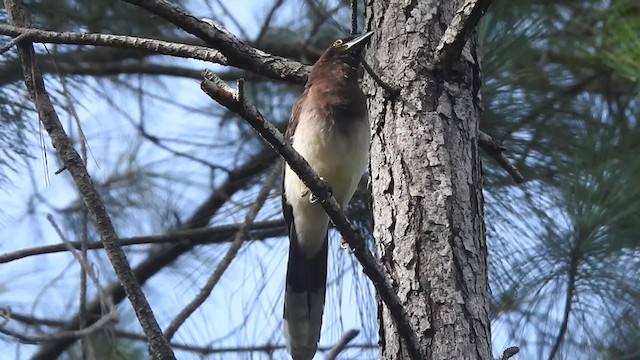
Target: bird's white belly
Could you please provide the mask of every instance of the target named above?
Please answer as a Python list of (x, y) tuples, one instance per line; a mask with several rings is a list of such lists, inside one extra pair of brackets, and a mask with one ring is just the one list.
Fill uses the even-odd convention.
[[(353, 194), (361, 177), (367, 166), (370, 134), (368, 121), (364, 119), (352, 121), (353, 128), (347, 133), (328, 124), (324, 119), (306, 119), (298, 123), (293, 140), (293, 146), (307, 161), (311, 166), (332, 188), (334, 197), (343, 206), (347, 205)], [(285, 172), (285, 181), (284, 186), (288, 203), (292, 205), (295, 226), (300, 244), (303, 250), (311, 255), (317, 251), (323, 243), (328, 224), (328, 217), (319, 203), (311, 204), (308, 196), (302, 197), (306, 187), (293, 171), (287, 166)], [(304, 116), (309, 114), (300, 114)]]

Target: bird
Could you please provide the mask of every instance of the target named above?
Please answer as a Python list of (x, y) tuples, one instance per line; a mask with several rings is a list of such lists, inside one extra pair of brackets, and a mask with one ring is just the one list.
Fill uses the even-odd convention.
[[(358, 75), (364, 48), (374, 32), (367, 33), (336, 40), (312, 66), (304, 91), (294, 103), (284, 139), (305, 159), (314, 170), (329, 186), (334, 197), (341, 206), (347, 205), (368, 165), (369, 157), (370, 127), (366, 98), (358, 83)], [(282, 201), (283, 213), (289, 236), (289, 251), (285, 287), (283, 323), (287, 349), (293, 360), (311, 360), (316, 353), (321, 330), (326, 290), (329, 218), (315, 197), (287, 164), (284, 169)]]

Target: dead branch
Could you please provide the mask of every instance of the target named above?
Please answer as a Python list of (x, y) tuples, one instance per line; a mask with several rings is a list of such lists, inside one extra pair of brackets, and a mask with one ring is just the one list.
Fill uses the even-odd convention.
[(94, 33), (60, 32), (42, 30), (38, 29), (19, 27), (6, 24), (0, 24), (0, 34), (18, 37), (32, 42), (62, 44), (93, 45), (125, 49), (132, 49), (149, 51), (154, 53), (174, 56), (178, 57), (196, 59), (226, 65), (227, 61), (226, 57), (217, 51), (206, 47), (176, 43), (153, 39), (129, 36)]
[[(187, 242), (197, 245), (223, 243), (231, 241), (231, 237), (240, 229), (241, 224), (224, 225), (194, 229), (181, 230), (159, 235), (139, 236), (119, 239), (120, 245), (125, 246), (151, 244), (168, 244), (182, 242)], [(39, 255), (64, 252), (68, 252), (68, 246), (79, 250), (81, 247), (81, 241), (70, 241), (67, 245), (63, 243), (22, 249), (12, 252), (0, 255), (0, 264), (7, 263), (16, 260)], [(282, 220), (273, 220), (254, 223), (247, 235), (246, 240), (263, 240), (268, 238), (286, 235), (286, 231)], [(92, 241), (87, 243), (87, 250), (103, 249), (103, 244), (99, 241)]]
[(305, 81), (310, 70), (309, 66), (277, 56), (272, 56), (247, 44), (237, 38), (220, 26), (203, 21), (193, 16), (177, 5), (166, 0), (122, 0), (128, 3), (138, 6), (168, 21), (201, 39), (208, 45), (218, 50), (226, 56), (230, 65), (275, 79), (300, 83)]
[(432, 65), (435, 68), (444, 67), (448, 66), (459, 58), (463, 48), (469, 36), (491, 4), (491, 0), (467, 0), (457, 12), (446, 30), (434, 52), (433, 56)]
[(506, 156), (507, 149), (500, 143), (492, 137), (482, 131), (478, 131), (478, 145), (504, 169), (509, 173), (516, 183), (520, 184), (524, 182), (525, 179), (516, 166), (512, 164)]

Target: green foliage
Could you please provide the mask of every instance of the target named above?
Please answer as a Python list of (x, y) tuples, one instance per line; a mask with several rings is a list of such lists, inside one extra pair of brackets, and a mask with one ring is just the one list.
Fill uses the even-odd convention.
[[(630, 69), (638, 70), (637, 41), (638, 8), (629, 2), (584, 1), (580, 2), (500, 2), (495, 3), (490, 14), (484, 19), (479, 33), (485, 48), (483, 66), (485, 111), (481, 121), (483, 131), (502, 139), (529, 182), (521, 189), (513, 188), (511, 179), (490, 160), (484, 160), (487, 197), (486, 210), (493, 296), (493, 314), (497, 328), (505, 326), (516, 345), (536, 349), (527, 356), (563, 358), (590, 358), (629, 346), (605, 335), (621, 323), (621, 310), (640, 304), (640, 263), (636, 260), (640, 243), (640, 192), (637, 185), (640, 181), (639, 138), (640, 83)], [(626, 325), (625, 331), (638, 331)]]
[(596, 53), (597, 56), (602, 56), (607, 64), (622, 75), (634, 81), (640, 81), (640, 7), (635, 1), (629, 0), (619, 0), (613, 2), (612, 6), (602, 12), (602, 28), (597, 33), (602, 39)]

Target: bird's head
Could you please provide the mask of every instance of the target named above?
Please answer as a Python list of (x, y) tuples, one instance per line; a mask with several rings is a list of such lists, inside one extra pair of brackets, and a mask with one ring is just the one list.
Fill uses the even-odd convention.
[(309, 79), (319, 77), (324, 77), (337, 71), (344, 72), (344, 75), (356, 74), (362, 58), (362, 51), (372, 35), (372, 31), (356, 36), (351, 36), (341, 39), (336, 40), (323, 54), (313, 66)]

